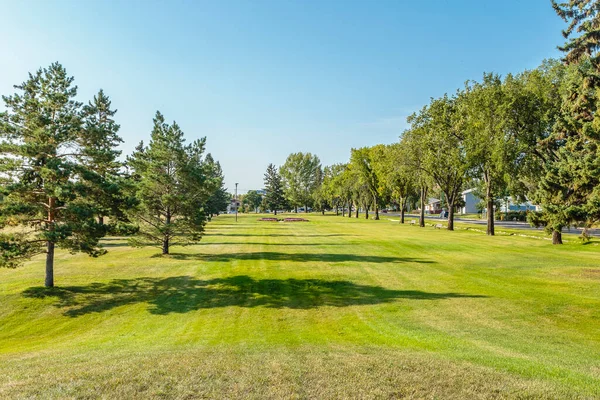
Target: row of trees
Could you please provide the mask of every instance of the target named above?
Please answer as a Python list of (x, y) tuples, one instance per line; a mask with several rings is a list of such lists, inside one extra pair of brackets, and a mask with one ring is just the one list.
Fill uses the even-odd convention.
[(318, 195), (323, 179), (323, 170), (319, 159), (315, 154), (298, 152), (290, 154), (283, 165), (279, 169), (273, 164), (268, 165), (264, 178), (266, 192), (261, 205), (264, 209), (273, 210), (276, 215), (277, 210), (295, 210), (297, 213), (299, 207), (303, 207), (306, 213), (310, 207), (316, 206), (321, 209)]
[(553, 5), (558, 14), (570, 24), (563, 34), (570, 39), (562, 50), (567, 52), (564, 63), (554, 60), (547, 60), (538, 68), (502, 78), (495, 74), (484, 74), (482, 81), (469, 81), (456, 93), (436, 98), (408, 118), (410, 126), (402, 135), (399, 143), (352, 149), (349, 162), (325, 167), (321, 172), (318, 162), (308, 163), (308, 159), (318, 160), (314, 155), (292, 154), (281, 169), (281, 178), (271, 164), (265, 176), (267, 208), (274, 209), (306, 203), (309, 198), (319, 207), (342, 207), (342, 214), (363, 208), (368, 219), (370, 208), (375, 212), (374, 219), (379, 219), (379, 207), (393, 203), (397, 204), (402, 213), (400, 222), (404, 222), (404, 211), (410, 199), (419, 198), (420, 226), (424, 226), (424, 207), (429, 191), (442, 192), (449, 211), (447, 229), (454, 230), (454, 212), (462, 200), (461, 191), (474, 187), (485, 203), (487, 214), (487, 233), (494, 236), (494, 211), (500, 200), (510, 196), (518, 202), (529, 200), (541, 206), (542, 212), (529, 214), (529, 223), (544, 227), (551, 233), (555, 244), (562, 243), (561, 231), (565, 227), (578, 224), (586, 228), (600, 221), (600, 123), (597, 116), (597, 109), (600, 102), (600, 57), (597, 53), (600, 0), (571, 1)]
[(54, 253), (57, 246), (75, 252), (85, 252), (94, 257), (105, 253), (98, 240), (110, 232), (138, 232), (132, 240), (136, 245), (156, 244), (168, 255), (171, 244), (184, 244), (198, 240), (210, 215), (224, 209), (230, 199), (223, 186), (223, 176), (220, 165), (205, 150), (205, 138), (186, 144), (183, 133), (176, 123), (168, 124), (160, 113), (156, 113), (149, 145), (140, 144), (126, 162), (121, 161), (119, 126), (115, 121), (110, 99), (102, 90), (86, 105), (76, 101), (77, 87), (62, 65), (56, 63), (29, 75), (29, 79), (16, 87), (17, 93), (3, 97), (6, 110), (0, 114), (0, 266), (14, 267), (38, 254), (46, 253), (46, 287), (54, 286)]

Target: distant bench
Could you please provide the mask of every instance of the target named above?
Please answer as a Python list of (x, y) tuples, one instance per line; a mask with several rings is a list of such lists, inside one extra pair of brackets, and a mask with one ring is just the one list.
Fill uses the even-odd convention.
[(442, 229), (443, 227), (444, 226), (440, 223), (437, 224), (433, 227), (436, 229)]

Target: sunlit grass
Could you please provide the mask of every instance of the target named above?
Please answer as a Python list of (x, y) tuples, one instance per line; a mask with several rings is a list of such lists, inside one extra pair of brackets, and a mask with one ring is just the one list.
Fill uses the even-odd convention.
[(0, 398), (36, 397), (43, 398), (191, 398), (198, 397), (297, 398), (549, 398), (592, 398), (600, 396), (600, 255), (597, 242), (584, 246), (574, 239), (558, 247), (545, 240), (506, 235), (494, 237), (463, 229), (454, 232), (398, 224), (389, 220), (369, 221), (311, 214), (308, 223), (259, 222), (255, 215), (242, 215), (236, 224), (231, 216), (219, 216), (207, 227), (207, 235), (198, 246), (172, 248), (173, 254), (163, 258), (157, 248), (131, 249), (123, 239), (110, 238), (105, 241), (109, 254), (97, 259), (62, 252), (57, 256), (55, 289), (43, 289), (43, 262), (41, 258), (18, 270), (0, 270)]

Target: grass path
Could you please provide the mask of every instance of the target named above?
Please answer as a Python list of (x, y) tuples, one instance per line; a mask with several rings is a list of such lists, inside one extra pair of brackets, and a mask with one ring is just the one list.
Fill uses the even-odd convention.
[(228, 215), (214, 219), (200, 245), (175, 249), (170, 257), (160, 257), (156, 248), (132, 249), (116, 237), (105, 240), (110, 253), (98, 259), (61, 253), (57, 258), (55, 290), (41, 288), (43, 265), (41, 258), (18, 270), (0, 270), (0, 398), (181, 398), (216, 397), (278, 398), (600, 398), (600, 249), (597, 243), (582, 245), (574, 241), (558, 248), (543, 240), (509, 236), (491, 237), (463, 230), (452, 232), (401, 225), (386, 220), (372, 221), (311, 215), (309, 223), (259, 223), (254, 216), (242, 216), (237, 224)]

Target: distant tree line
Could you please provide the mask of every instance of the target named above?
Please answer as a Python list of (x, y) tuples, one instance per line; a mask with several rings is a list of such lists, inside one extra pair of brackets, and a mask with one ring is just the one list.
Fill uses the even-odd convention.
[(46, 287), (54, 286), (54, 256), (56, 246), (74, 252), (83, 252), (95, 257), (106, 253), (98, 241), (107, 234), (137, 233), (131, 239), (135, 245), (153, 244), (160, 246), (163, 254), (168, 254), (170, 245), (194, 243), (201, 238), (207, 218), (225, 209), (229, 201), (220, 164), (205, 152), (205, 138), (186, 144), (183, 132), (176, 123), (168, 124), (162, 114), (157, 111), (149, 144), (140, 143), (133, 154), (123, 161), (118, 146), (122, 142), (109, 97), (102, 90), (86, 105), (76, 101), (77, 87), (62, 65), (55, 63), (30, 75), (26, 82), (15, 86), (16, 94), (3, 97), (6, 111), (0, 113), (0, 267), (16, 267), (37, 254), (46, 254)]
[(564, 3), (553, 2), (554, 9), (569, 25), (563, 33), (568, 42), (560, 49), (567, 53), (562, 63), (556, 60), (546, 60), (538, 68), (502, 78), (497, 74), (485, 73), (481, 81), (469, 81), (453, 94), (436, 98), (408, 118), (409, 128), (401, 134), (399, 143), (352, 149), (348, 163), (322, 167), (315, 155), (301, 153), (291, 154), (279, 171), (271, 164), (265, 176), (265, 204), (268, 209), (297, 209), (301, 205), (314, 205), (316, 209), (334, 208), (350, 217), (354, 209), (356, 218), (361, 207), (368, 219), (370, 210), (374, 211), (374, 219), (379, 219), (380, 207), (395, 204), (401, 212), (400, 222), (404, 223), (404, 213), (409, 202), (418, 199), (420, 212), (419, 225), (424, 226), (424, 210), (428, 195), (432, 190), (442, 194), (448, 209), (447, 230), (454, 230), (454, 212), (462, 203), (462, 190), (473, 187), (484, 201), (487, 214), (487, 235), (494, 235), (494, 213), (499, 201), (510, 196), (519, 202), (528, 200), (540, 206), (542, 211), (527, 214), (531, 225), (544, 226), (552, 235), (554, 244), (562, 244), (562, 228), (574, 225), (584, 226), (584, 231), (600, 221), (600, 117), (597, 112), (600, 101), (600, 56), (598, 52), (600, 29), (600, 0), (572, 0)]

